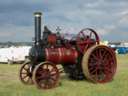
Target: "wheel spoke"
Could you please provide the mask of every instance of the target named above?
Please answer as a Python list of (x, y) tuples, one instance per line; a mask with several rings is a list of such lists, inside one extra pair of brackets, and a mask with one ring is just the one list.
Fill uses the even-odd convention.
[(28, 77), (28, 75), (27, 75), (22, 78), (23, 79), (24, 79)]
[(103, 59), (105, 55), (106, 55), (107, 51), (103, 51), (102, 55)]
[(21, 74), (27, 74), (27, 72), (21, 72)]
[(81, 32), (82, 36), (84, 36), (84, 39), (86, 37), (84, 33), (83, 32), (82, 30)]
[(28, 71), (29, 68), (22, 68), (27, 71)]
[(99, 60), (99, 59), (95, 54), (91, 54), (91, 57), (92, 55), (95, 60)]
[(95, 52), (96, 56), (98, 59), (99, 61), (99, 53), (97, 49)]
[(37, 73), (39, 75), (41, 75), (43, 72), (43, 70), (39, 69)]
[(92, 37), (92, 33), (91, 31), (89, 37), (91, 38)]
[(37, 78), (35, 79), (40, 80), (41, 78), (41, 80), (45, 78), (46, 77), (41, 76), (37, 76)]
[(112, 73), (110, 68), (106, 67), (105, 66), (105, 71), (108, 73)]
[(53, 67), (50, 71), (51, 73), (56, 71)]
[(46, 64), (46, 69), (48, 69), (48, 66), (50, 65)]
[(50, 79), (54, 81), (55, 83), (56, 79), (52, 77), (51, 77)]
[(96, 68), (92, 65), (91, 67), (89, 64), (89, 70), (91, 71), (95, 69)]
[(102, 59), (102, 50), (99, 50), (99, 58)]
[(97, 69), (96, 68), (90, 72), (92, 74), (97, 72)]
[(103, 60), (106, 60), (104, 59), (108, 60), (108, 57), (110, 59), (111, 58), (109, 53), (105, 53), (107, 54), (105, 55)]
[(55, 76), (57, 74), (55, 73), (51, 73), (50, 76)]
[(30, 79), (29, 77), (26, 81), (26, 82), (30, 83)]
[(96, 69), (94, 80), (97, 81), (98, 79), (98, 74)]

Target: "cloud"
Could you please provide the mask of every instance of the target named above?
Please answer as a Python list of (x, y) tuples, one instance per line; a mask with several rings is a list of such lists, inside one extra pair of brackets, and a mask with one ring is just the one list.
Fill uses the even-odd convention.
[(4, 26), (1, 28), (0, 27), (1, 31), (0, 29), (0, 35), (1, 41), (4, 41), (2, 42), (7, 41), (23, 41), (21, 40), (25, 41), (29, 41), (30, 42), (31, 41), (33, 36), (34, 36), (33, 26), (28, 27), (27, 25), (27, 27), (23, 26), (18, 26), (10, 25), (11, 24)]
[[(95, 29), (101, 37), (101, 38), (109, 40), (120, 40), (120, 38), (125, 39), (123, 40), (128, 40), (126, 36), (128, 28), (127, 29), (128, 21), (128, 10), (127, 12), (128, 6), (128, 1), (126, 0), (69, 0), (24, 0), (20, 1), (14, 0), (9, 0), (3, 1), (1, 0), (0, 3), (0, 41), (3, 41), (7, 39), (3, 39), (4, 37), (8, 38), (7, 40), (31, 41), (31, 39), (34, 34), (34, 28), (33, 24), (34, 24), (33, 16), (33, 12), (38, 11), (43, 11), (42, 26), (47, 25), (55, 32), (56, 26), (60, 26), (62, 30), (64, 33), (68, 32), (77, 34), (82, 28), (90, 27)], [(115, 36), (114, 38), (112, 37)]]

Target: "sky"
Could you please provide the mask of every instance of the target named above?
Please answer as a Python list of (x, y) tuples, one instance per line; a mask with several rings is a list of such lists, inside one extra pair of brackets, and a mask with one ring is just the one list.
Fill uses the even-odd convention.
[(46, 25), (54, 32), (55, 32), (57, 26), (60, 26), (61, 30), (62, 33), (66, 33), (77, 34), (81, 29), (86, 28), (91, 28), (95, 30), (98, 34), (101, 40), (118, 41), (128, 41), (128, 0), (0, 0), (0, 42), (13, 41), (26, 41), (30, 42), (34, 36), (34, 18), (33, 13), (37, 11), (41, 11), (43, 13), (42, 18), (42, 32), (43, 30), (43, 26)]

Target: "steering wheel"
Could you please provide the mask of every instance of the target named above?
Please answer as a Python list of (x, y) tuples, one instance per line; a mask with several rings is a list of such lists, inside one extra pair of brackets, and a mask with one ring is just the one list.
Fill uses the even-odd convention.
[(79, 52), (83, 54), (88, 48), (96, 44), (99, 44), (99, 37), (96, 32), (97, 31), (92, 30), (94, 29), (88, 28), (86, 28), (82, 30), (78, 33), (76, 40), (76, 45), (78, 49)]

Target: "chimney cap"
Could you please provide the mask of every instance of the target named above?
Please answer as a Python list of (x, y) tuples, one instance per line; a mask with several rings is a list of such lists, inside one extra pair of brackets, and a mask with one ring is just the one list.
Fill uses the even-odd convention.
[(35, 11), (34, 16), (38, 17), (42, 15), (42, 13), (40, 12), (36, 12)]

